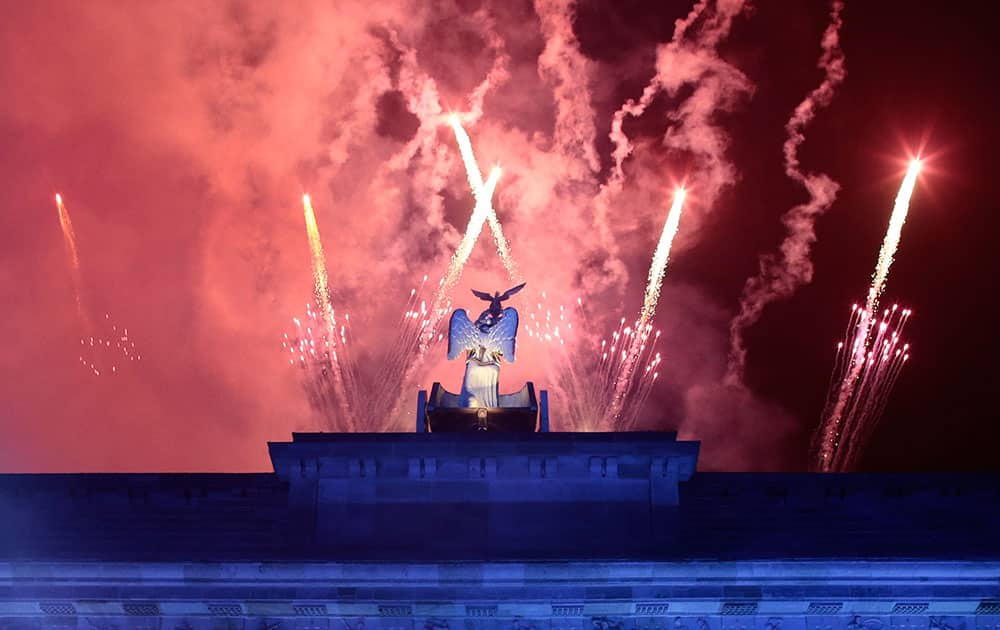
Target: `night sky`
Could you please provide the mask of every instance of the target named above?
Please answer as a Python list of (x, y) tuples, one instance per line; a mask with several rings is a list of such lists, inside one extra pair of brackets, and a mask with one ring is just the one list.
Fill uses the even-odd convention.
[[(682, 439), (703, 439), (702, 469), (804, 471), (838, 342), (853, 302), (863, 301), (895, 195), (911, 156), (925, 159), (884, 298), (915, 310), (906, 332), (913, 354), (856, 468), (865, 471), (997, 469), (997, 310), (995, 156), (998, 103), (990, 10), (969, 4), (943, 8), (902, 1), (846, 2), (840, 39), (848, 74), (808, 126), (798, 155), (805, 173), (825, 173), (840, 185), (833, 204), (817, 218), (812, 281), (769, 306), (748, 331), (744, 389), (723, 386), (731, 320), (761, 254), (775, 252), (785, 233), (780, 216), (809, 195), (783, 172), (784, 127), (796, 105), (825, 78), (817, 64), (829, 3), (709, 2), (687, 33), (691, 64), (656, 64), (691, 2), (347, 2), (0, 2), (0, 330), (0, 471), (265, 470), (267, 441), (332, 427), (311, 407), (280, 343), (311, 297), (310, 257), (299, 198), (311, 193), (326, 252), (334, 305), (350, 314), (362, 373), (384, 360), (407, 296), (425, 273), (435, 285), (465, 228), (473, 203), (446, 113), (461, 112), (483, 171), (497, 162), (504, 170), (493, 202), (529, 288), (510, 303), (527, 313), (545, 290), (549, 307), (585, 302), (572, 343), (583, 351), (640, 306), (649, 262), (675, 186), (684, 182), (690, 196), (673, 249), (655, 322), (663, 332), (663, 373), (642, 413), (641, 428), (679, 430)], [(80, 337), (113, 321), (127, 327), (142, 359), (98, 376), (81, 365)], [(482, 307), (467, 289), (502, 290), (511, 285), (485, 230), (453, 299), (471, 312)], [(640, 117), (627, 117), (623, 129), (635, 149), (622, 165), (621, 190), (607, 195), (615, 170), (612, 118), (627, 99), (637, 99), (659, 69), (666, 86)], [(549, 349), (521, 335), (518, 361), (501, 373), (501, 389), (514, 389), (527, 379), (551, 387)], [(76, 306), (74, 282), (53, 197), (64, 197), (79, 247), (82, 310)], [(417, 380), (459, 389), (462, 366), (445, 362), (440, 346)], [(700, 41), (724, 14), (734, 17), (715, 42)], [(552, 400), (555, 428), (574, 430), (556, 396)], [(704, 117), (683, 115), (695, 103)]]

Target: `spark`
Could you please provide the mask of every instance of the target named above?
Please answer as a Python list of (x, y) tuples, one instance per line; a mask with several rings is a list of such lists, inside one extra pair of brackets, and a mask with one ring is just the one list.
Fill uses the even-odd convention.
[(872, 313), (876, 312), (879, 298), (884, 290), (888, 277), (890, 268), (894, 260), (900, 242), (902, 229), (907, 217), (911, 197), (922, 165), (921, 160), (915, 159), (910, 163), (905, 177), (896, 197), (888, 228), (881, 247), (877, 264), (867, 298), (866, 307), (867, 312)]
[[(314, 301), (325, 313), (327, 305), (330, 305), (331, 298), (328, 275), (324, 252), (314, 211), (309, 194), (304, 194), (302, 199), (304, 215), (312, 260), (312, 270), (314, 285)], [(335, 328), (336, 324), (333, 320), (326, 322), (328, 327)]]
[(107, 312), (93, 334), (89, 333), (80, 338), (80, 346), (79, 363), (87, 370), (96, 376), (117, 374), (125, 364), (142, 361), (142, 356), (134, 341), (130, 336), (128, 328), (117, 324)]
[[(855, 390), (864, 369), (864, 362), (851, 361), (835, 401), (825, 409), (817, 438), (817, 466), (824, 471), (843, 469), (850, 463), (849, 458), (857, 449), (857, 442), (868, 430), (858, 424), (867, 419), (867, 415), (851, 415), (851, 400), (855, 398)], [(905, 223), (914, 187), (922, 165), (921, 160), (915, 158), (910, 163), (895, 200), (888, 227), (882, 244), (864, 308), (858, 311), (859, 320), (851, 348), (868, 348), (876, 320), (879, 300), (885, 288), (891, 266), (899, 246), (902, 228)], [(840, 451), (845, 453), (844, 457), (837, 456)]]
[(662, 284), (665, 276), (673, 241), (678, 231), (686, 193), (683, 188), (678, 188), (675, 194), (651, 262), (642, 306), (632, 334), (622, 341), (622, 365), (616, 376), (611, 410), (612, 420), (622, 429), (630, 428), (638, 417), (622, 417), (622, 411), (629, 405), (627, 399), (635, 389), (634, 376), (652, 327), (652, 322), (660, 296)]
[[(582, 297), (578, 297), (572, 306), (549, 306), (544, 290), (532, 309), (527, 310), (524, 326), (530, 343), (538, 343), (545, 347), (552, 386), (563, 405), (567, 425), (577, 431), (611, 431), (618, 427), (634, 425), (659, 376), (658, 369), (663, 359), (658, 349), (661, 335), (660, 331), (653, 331), (651, 324), (642, 329), (636, 324), (630, 325), (625, 317), (621, 318), (617, 327), (598, 343), (587, 336), (585, 323), (591, 320)], [(637, 350), (635, 375), (619, 407), (614, 407), (614, 396), (624, 365), (623, 350), (634, 343)]]
[[(827, 422), (824, 432), (818, 435), (816, 467), (823, 472), (848, 470), (858, 455), (860, 446), (871, 433), (884, 411), (890, 395), (904, 365), (909, 360), (910, 344), (903, 342), (902, 333), (912, 314), (911, 309), (895, 306), (882, 312), (881, 318), (855, 306), (852, 310), (843, 339), (838, 343), (823, 414)], [(871, 339), (862, 335), (862, 330), (870, 326)], [(836, 420), (832, 415), (843, 400), (847, 401), (841, 406)], [(878, 325), (870, 325), (875, 320)]]
[[(318, 310), (308, 303), (304, 317), (292, 317), (294, 328), (281, 336), (281, 360), (302, 370), (303, 386), (312, 407), (325, 418), (329, 429), (337, 431), (360, 430), (372, 431), (400, 429), (399, 421), (403, 415), (399, 395), (405, 374), (423, 333), (432, 321), (426, 300), (427, 278), (426, 274), (419, 285), (410, 289), (404, 308), (396, 324), (397, 336), (391, 343), (384, 343), (371, 361), (357, 361), (352, 317), (344, 312), (340, 327), (332, 331), (326, 327)], [(344, 405), (352, 409), (354, 419), (363, 419), (365, 425), (352, 427), (346, 424), (340, 411)], [(343, 378), (338, 383), (334, 370), (337, 365)], [(434, 341), (442, 340), (439, 334)]]
[(342, 395), (334, 396), (338, 403), (339, 410), (348, 426), (353, 428), (356, 424), (353, 410), (349, 404), (345, 390), (350, 386), (345, 381), (344, 370), (337, 352), (337, 332), (338, 324), (329, 287), (328, 270), (319, 230), (309, 194), (304, 194), (302, 198), (304, 216), (310, 249), (312, 265), (314, 303), (319, 312), (317, 321), (322, 325), (323, 331), (319, 337), (325, 351), (323, 359), (329, 363), (328, 368), (335, 389)]
[(643, 304), (639, 317), (640, 324), (646, 324), (652, 320), (659, 299), (673, 241), (678, 231), (680, 219), (686, 195), (684, 188), (679, 188), (676, 192), (653, 257), (649, 271), (647, 286), (645, 291)]

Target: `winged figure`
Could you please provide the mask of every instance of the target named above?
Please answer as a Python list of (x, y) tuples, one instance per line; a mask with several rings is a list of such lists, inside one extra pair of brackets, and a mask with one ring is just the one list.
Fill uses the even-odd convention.
[(497, 407), (499, 398), (498, 384), (501, 361), (513, 362), (515, 358), (518, 312), (512, 307), (501, 308), (501, 303), (526, 285), (522, 284), (501, 294), (497, 292), (493, 295), (484, 292), (472, 291), (476, 296), (490, 301), (490, 307), (481, 313), (475, 321), (470, 320), (465, 309), (456, 309), (449, 320), (448, 359), (453, 360), (466, 353), (466, 370), (461, 393), (461, 405), (467, 407)]

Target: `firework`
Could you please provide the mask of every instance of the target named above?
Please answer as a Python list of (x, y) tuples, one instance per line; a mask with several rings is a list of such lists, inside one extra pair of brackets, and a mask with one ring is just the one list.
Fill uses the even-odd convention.
[[(856, 458), (860, 446), (871, 432), (884, 410), (891, 392), (905, 363), (909, 360), (911, 346), (902, 339), (902, 332), (912, 314), (912, 310), (895, 305), (882, 311), (880, 318), (854, 304), (844, 337), (838, 345), (823, 415), (830, 423), (820, 438), (822, 442), (817, 445), (819, 453), (819, 468), (824, 471), (846, 471)], [(837, 420), (832, 419), (835, 409), (838, 413)]]
[(134, 341), (130, 338), (128, 328), (124, 326), (120, 326), (112, 320), (110, 314), (106, 313), (100, 325), (94, 327), (97, 332), (80, 338), (80, 347), (79, 362), (83, 367), (97, 376), (117, 374), (121, 371), (122, 367), (130, 363), (141, 361), (142, 356)]
[[(469, 184), (477, 198), (476, 191), (484, 191), (485, 187), (479, 167), (474, 155), (470, 138), (460, 122), (458, 116), (453, 115), (448, 118), (453, 129), (466, 171)], [(490, 193), (484, 212), (495, 242), (498, 254), (511, 280), (515, 283), (520, 283), (523, 279), (510, 251), (509, 245), (495, 211), (490, 203), (492, 193)], [(477, 228), (477, 234), (481, 227)]]
[(459, 122), (457, 116), (452, 115), (449, 119), (454, 130), (475, 202), (474, 208), (465, 231), (434, 294), (427, 324), (420, 333), (416, 350), (403, 379), (400, 395), (406, 397), (406, 386), (413, 378), (425, 359), (431, 346), (441, 340), (443, 322), (450, 309), (452, 291), (460, 279), (465, 266), (486, 222), (490, 223), (500, 256), (512, 279), (519, 278), (516, 265), (510, 253), (498, 219), (492, 205), (492, 198), (501, 173), (499, 167), (493, 168), (486, 182), (482, 182), (481, 174), (472, 149), (471, 141)]
[[(394, 428), (401, 415), (398, 405), (399, 392), (404, 375), (422, 334), (433, 320), (426, 299), (427, 278), (426, 274), (419, 286), (411, 289), (405, 307), (396, 324), (397, 336), (393, 343), (385, 344), (366, 361), (358, 361), (351, 316), (345, 312), (338, 328), (331, 331), (324, 322), (322, 314), (311, 304), (306, 304), (305, 316), (292, 318), (293, 329), (283, 334), (281, 350), (288, 364), (301, 369), (303, 385), (311, 406), (327, 420), (328, 428), (337, 431), (360, 430), (360, 426), (349, 427), (340, 411), (345, 405), (352, 410), (352, 418), (364, 420), (364, 430), (376, 431)], [(335, 366), (340, 370), (340, 381), (335, 376)], [(440, 341), (442, 337), (439, 333), (435, 341)]]
[[(338, 338), (339, 326), (329, 287), (328, 272), (318, 226), (309, 194), (304, 194), (302, 199), (304, 216), (312, 263), (314, 304), (319, 313), (307, 313), (307, 317), (313, 317), (322, 330), (314, 334), (310, 331), (310, 341), (314, 350), (316, 340), (321, 341), (320, 354), (316, 364), (320, 369), (312, 371), (322, 375), (322, 380), (330, 379), (334, 391), (328, 393), (325, 397), (310, 393), (311, 400), (325, 402), (336, 401), (338, 410), (347, 426), (353, 428), (356, 424), (353, 410), (349, 402), (347, 391), (350, 385), (346, 381), (343, 367), (338, 350)], [(316, 388), (320, 388), (320, 384), (314, 384)]]
[(326, 308), (331, 302), (328, 275), (323, 248), (311, 200), (309, 194), (303, 194), (303, 208), (312, 261), (312, 270), (314, 289), (314, 302), (321, 307), (324, 325), (332, 329), (336, 329), (336, 321), (333, 315), (332, 308)]
[(651, 323), (657, 307), (673, 241), (677, 233), (686, 193), (681, 187), (676, 191), (651, 263), (642, 307), (634, 327), (629, 328), (629, 333), (616, 341), (614, 358), (620, 355), (621, 366), (616, 372), (611, 414), (613, 421), (622, 429), (631, 428), (637, 418), (630, 414), (623, 415), (622, 411), (631, 404), (628, 399), (637, 395), (637, 388), (646, 374), (640, 372), (638, 382), (635, 378), (637, 369), (648, 345), (652, 327)]
[[(851, 401), (857, 398), (855, 389), (864, 383), (860, 379), (865, 367), (864, 361), (851, 360), (837, 393), (836, 399), (825, 409), (816, 440), (817, 465), (822, 471), (843, 470), (850, 462), (857, 450), (857, 442), (869, 431), (862, 423), (872, 417), (865, 414), (848, 415), (853, 408)], [(870, 345), (876, 322), (874, 315), (878, 310), (878, 303), (885, 287), (890, 269), (900, 242), (902, 228), (906, 219), (911, 198), (921, 166), (921, 160), (912, 160), (895, 200), (887, 231), (882, 244), (864, 308), (859, 309), (859, 320), (853, 330), (855, 336), (848, 346), (852, 348), (872, 349)]]
[[(653, 331), (650, 324), (641, 330), (637, 325), (627, 325), (626, 317), (620, 320), (618, 327), (598, 342), (586, 335), (586, 331), (579, 325), (574, 326), (575, 321), (590, 321), (583, 300), (577, 297), (574, 307), (549, 307), (544, 290), (534, 309), (527, 312), (525, 328), (529, 341), (545, 345), (553, 388), (562, 401), (567, 425), (578, 431), (609, 431), (621, 425), (633, 426), (658, 377), (662, 356), (657, 350), (661, 331)], [(637, 339), (635, 360), (637, 368), (620, 406), (614, 407), (615, 387), (621, 378), (628, 352), (623, 350), (632, 348)]]
[(70, 265), (78, 314), (85, 331), (89, 334), (91, 329), (90, 320), (84, 303), (80, 264), (75, 233), (70, 216), (61, 195), (57, 193), (55, 199), (60, 225)]

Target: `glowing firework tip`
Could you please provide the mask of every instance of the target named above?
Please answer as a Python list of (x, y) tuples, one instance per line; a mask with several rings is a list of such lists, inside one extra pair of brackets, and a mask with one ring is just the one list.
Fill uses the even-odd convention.
[[(920, 159), (914, 159), (910, 163), (897, 195), (864, 307), (852, 309), (852, 318), (843, 347), (848, 349), (842, 375), (835, 369), (830, 393), (814, 443), (817, 468), (822, 471), (846, 471), (856, 458), (862, 443), (883, 411), (888, 393), (899, 372), (887, 380), (879, 379), (871, 380), (871, 371), (881, 364), (880, 341), (885, 331), (894, 327), (893, 321), (898, 321), (896, 327), (900, 330), (911, 312), (907, 309), (899, 310), (896, 306), (885, 312), (883, 320), (878, 322), (879, 301), (886, 285), (890, 269), (897, 251), (918, 174), (922, 165)], [(900, 367), (909, 357), (904, 347), (899, 356)], [(884, 397), (872, 393), (880, 390), (886, 392)], [(871, 352), (868, 361), (858, 359)]]

